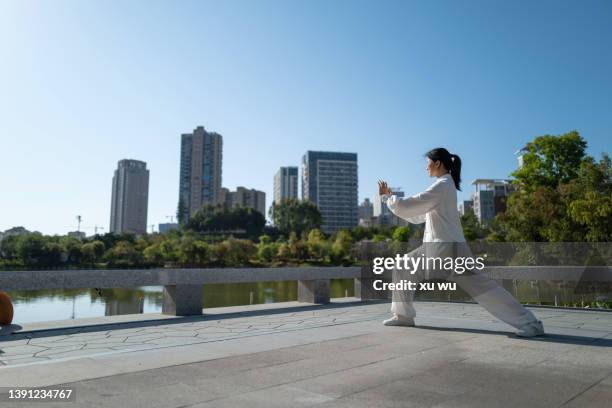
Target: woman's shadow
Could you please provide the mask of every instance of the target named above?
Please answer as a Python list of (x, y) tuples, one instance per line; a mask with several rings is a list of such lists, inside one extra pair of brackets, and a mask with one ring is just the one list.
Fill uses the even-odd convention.
[(553, 333), (545, 333), (544, 335), (530, 338), (522, 338), (508, 332), (480, 329), (456, 328), (440, 327), (424, 325), (418, 325), (414, 328), (442, 331), (448, 331), (470, 333), (487, 334), (505, 336), (519, 339), (527, 341), (532, 341), (558, 343), (562, 343), (580, 345), (586, 345), (600, 347), (612, 347), (612, 338), (599, 337), (583, 336), (569, 335)]

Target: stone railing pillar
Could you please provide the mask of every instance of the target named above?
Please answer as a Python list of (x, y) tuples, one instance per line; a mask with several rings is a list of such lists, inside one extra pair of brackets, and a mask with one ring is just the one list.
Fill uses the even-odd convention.
[(354, 296), (362, 300), (371, 300), (386, 299), (390, 298), (391, 294), (389, 291), (378, 291), (374, 289), (373, 284), (375, 280), (382, 279), (387, 282), (391, 281), (391, 275), (390, 271), (385, 271), (385, 273), (381, 275), (373, 274), (372, 259), (380, 250), (378, 243), (363, 242), (359, 242), (355, 248), (356, 254), (362, 263), (360, 276), (354, 279)]
[(362, 265), (362, 276), (354, 279), (354, 296), (362, 300), (370, 300), (391, 299), (391, 291), (374, 290), (374, 281), (381, 279), (386, 282), (392, 281), (390, 277), (391, 273), (388, 271), (381, 275), (376, 275), (372, 273), (372, 269), (370, 265)]
[(164, 286), (162, 312), (164, 314), (180, 316), (202, 315), (203, 303), (203, 285), (195, 284), (179, 284), (175, 285)]
[(330, 302), (330, 279), (319, 279), (317, 280), (298, 280), (298, 301), (301, 302), (325, 304)]

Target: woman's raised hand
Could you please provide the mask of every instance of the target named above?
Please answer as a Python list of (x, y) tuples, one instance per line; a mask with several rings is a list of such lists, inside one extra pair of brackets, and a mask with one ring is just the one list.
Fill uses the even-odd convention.
[(379, 191), (379, 195), (386, 195), (384, 194), (391, 195), (392, 193), (392, 192), (385, 181), (381, 180), (378, 181)]

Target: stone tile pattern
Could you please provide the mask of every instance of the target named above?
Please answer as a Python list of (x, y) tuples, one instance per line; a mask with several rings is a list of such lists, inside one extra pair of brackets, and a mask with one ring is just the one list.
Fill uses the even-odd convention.
[[(313, 343), (204, 361), (69, 383), (77, 392), (77, 402), (66, 406), (87, 407), (241, 407), (423, 407), (591, 407), (607, 406), (612, 398), (612, 313), (542, 309), (533, 309), (551, 334), (536, 340), (523, 340), (508, 334), (511, 328), (497, 321), (475, 304), (417, 303), (417, 328), (382, 327), (379, 320), (388, 314), (388, 304), (381, 303), (218, 319), (209, 318), (144, 327), (108, 327), (90, 331), (75, 329), (58, 333), (47, 332), (0, 343), (4, 364), (13, 365), (85, 356), (100, 352), (117, 353), (158, 348), (179, 347), (197, 342), (235, 343), (239, 348), (259, 336), (265, 340), (276, 334), (289, 333), (313, 336)], [(332, 340), (317, 341), (315, 333), (327, 330), (344, 330), (357, 326), (368, 329), (360, 334)]]
[(203, 317), (164, 321), (149, 325), (138, 322), (112, 325), (44, 331), (11, 335), (9, 340), (4, 341), (0, 337), (0, 365), (19, 365), (61, 359), (92, 356), (102, 354), (138, 351), (211, 342), (218, 342), (279, 332), (283, 332), (344, 324), (372, 319), (379, 319), (383, 317), (385, 307), (372, 307), (363, 306), (336, 308), (299, 312), (266, 314), (257, 316), (226, 318)]

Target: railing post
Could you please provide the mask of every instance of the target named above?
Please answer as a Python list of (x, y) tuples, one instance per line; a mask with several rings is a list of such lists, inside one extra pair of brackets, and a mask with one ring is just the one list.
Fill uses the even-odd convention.
[(372, 265), (373, 249), (372, 244), (367, 242), (360, 242), (357, 248), (357, 254), (362, 264), (360, 277), (354, 279), (354, 296), (362, 300), (388, 299), (390, 293), (387, 291), (379, 291), (375, 290), (373, 284), (375, 280), (382, 279), (389, 282), (389, 271), (382, 275), (377, 275), (373, 273)]
[(317, 280), (298, 280), (298, 301), (301, 302), (325, 304), (330, 302), (330, 279), (319, 279)]
[(374, 290), (374, 281), (377, 279), (381, 279), (385, 280), (386, 276), (384, 275), (373, 276), (370, 265), (364, 265), (362, 268), (362, 277), (354, 279), (354, 296), (362, 300), (366, 300), (389, 299), (390, 291)]
[(172, 285), (164, 286), (162, 312), (164, 314), (179, 316), (202, 315), (203, 304), (202, 295), (203, 285), (193, 284), (179, 284), (177, 285)]

